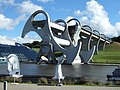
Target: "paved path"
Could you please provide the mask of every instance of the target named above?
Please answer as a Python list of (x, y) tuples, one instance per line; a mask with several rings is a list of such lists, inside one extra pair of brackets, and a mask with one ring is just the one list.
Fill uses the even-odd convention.
[[(120, 87), (105, 87), (91, 86), (65, 86), (65, 85), (60, 87), (58, 86), (44, 86), (33, 84), (23, 84), (13, 85), (9, 83), (7, 85), (7, 90), (120, 90)], [(0, 83), (0, 90), (3, 90), (3, 83)]]

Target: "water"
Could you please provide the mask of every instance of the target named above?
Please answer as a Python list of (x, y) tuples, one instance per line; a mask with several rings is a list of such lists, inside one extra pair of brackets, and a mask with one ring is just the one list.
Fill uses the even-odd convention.
[[(115, 65), (98, 65), (92, 64), (88, 65), (80, 64), (76, 64), (74, 65), (62, 65), (63, 74), (66, 78), (67, 76), (72, 77), (79, 77), (83, 76), (87, 78), (89, 80), (93, 80), (97, 81), (104, 82), (107, 80), (106, 75), (111, 74), (114, 69), (118, 67)], [(56, 65), (50, 65), (44, 64), (40, 65), (34, 64), (20, 64), (21, 70), (21, 74), (24, 75), (33, 75), (48, 76), (54, 76), (55, 66)], [(7, 69), (7, 64), (0, 64), (0, 74), (8, 74)]]

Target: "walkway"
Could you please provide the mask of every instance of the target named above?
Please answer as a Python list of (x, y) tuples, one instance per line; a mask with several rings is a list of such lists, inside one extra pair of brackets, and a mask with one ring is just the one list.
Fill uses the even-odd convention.
[[(8, 83), (7, 87), (9, 88), (6, 90), (120, 90), (120, 87), (105, 87), (91, 86), (60, 86), (62, 87), (56, 86), (44, 86), (33, 84), (23, 84), (13, 85), (9, 83)], [(3, 90), (3, 83), (0, 83), (0, 90)]]

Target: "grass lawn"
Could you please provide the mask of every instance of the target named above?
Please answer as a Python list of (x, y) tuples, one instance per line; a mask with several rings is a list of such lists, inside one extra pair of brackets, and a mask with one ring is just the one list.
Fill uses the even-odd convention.
[(99, 51), (99, 54), (98, 55), (94, 55), (93, 58), (93, 62), (98, 63), (107, 63), (112, 64), (110, 63), (116, 64), (120, 64), (120, 43), (114, 42), (114, 43), (106, 45), (106, 46), (105, 50)]

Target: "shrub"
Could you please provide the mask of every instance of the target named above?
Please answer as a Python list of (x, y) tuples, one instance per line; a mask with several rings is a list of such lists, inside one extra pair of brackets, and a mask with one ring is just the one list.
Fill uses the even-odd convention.
[(44, 77), (40, 78), (39, 77), (38, 83), (41, 84), (48, 84), (48, 82), (47, 78), (42, 78)]

